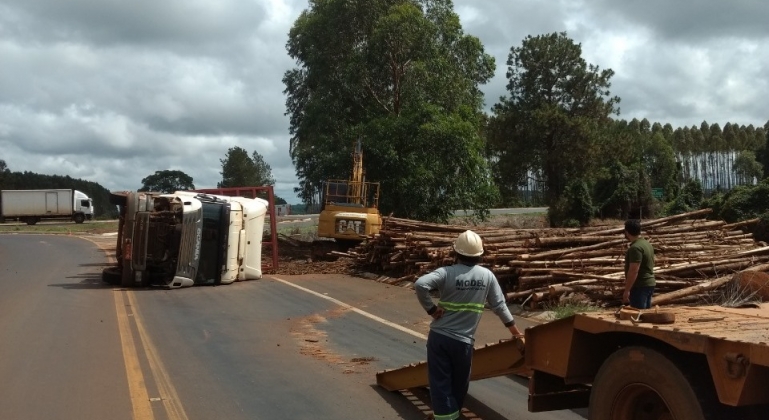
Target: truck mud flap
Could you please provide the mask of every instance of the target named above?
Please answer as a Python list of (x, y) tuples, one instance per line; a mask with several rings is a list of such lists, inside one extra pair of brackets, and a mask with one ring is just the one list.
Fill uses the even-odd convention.
[[(524, 342), (520, 339), (515, 340), (504, 340), (494, 344), (488, 344), (474, 350), (470, 381), (515, 374), (525, 374), (530, 373), (525, 365), (524, 352)], [(425, 387), (429, 386), (426, 361), (416, 363), (395, 369), (382, 371), (376, 374), (377, 384), (388, 391)]]

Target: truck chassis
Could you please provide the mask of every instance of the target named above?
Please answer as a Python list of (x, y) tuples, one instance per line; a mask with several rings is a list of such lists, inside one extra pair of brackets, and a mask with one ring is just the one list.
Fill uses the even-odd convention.
[[(668, 308), (664, 311), (673, 322), (662, 324), (640, 322), (642, 318), (619, 319), (618, 313), (605, 311), (580, 314), (527, 329), (524, 342), (513, 345), (503, 342), (475, 350), (471, 379), (517, 374), (529, 377), (529, 411), (534, 412), (589, 407), (589, 419), (675, 419), (679, 420), (720, 419), (757, 419), (766, 417), (769, 401), (769, 305), (753, 308), (726, 308), (717, 306)], [(426, 367), (423, 362), (377, 373), (377, 383), (389, 390), (427, 386)], [(494, 347), (505, 347), (505, 351), (495, 352)]]

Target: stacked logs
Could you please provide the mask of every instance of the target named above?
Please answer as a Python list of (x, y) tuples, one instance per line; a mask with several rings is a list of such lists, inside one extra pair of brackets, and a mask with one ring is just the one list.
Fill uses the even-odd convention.
[[(484, 240), (485, 253), (481, 264), (494, 271), (510, 302), (527, 302), (534, 305), (574, 296), (578, 296), (600, 306), (612, 306), (620, 303), (624, 276), (624, 256), (628, 243), (623, 234), (624, 226), (569, 228), (527, 229), (472, 227)], [(712, 209), (704, 209), (679, 215), (642, 221), (642, 233), (654, 246), (656, 255), (655, 274), (657, 285), (653, 304), (690, 302), (707, 296), (708, 292), (724, 284), (734, 273), (746, 270), (769, 270), (769, 247), (756, 242), (751, 235), (741, 229), (757, 222), (757, 219), (731, 224), (706, 218)], [(451, 246), (457, 234), (471, 227), (429, 223), (390, 217), (385, 220), (379, 235), (349, 252), (359, 267), (387, 275), (391, 284), (407, 283), (434, 269), (454, 262)]]

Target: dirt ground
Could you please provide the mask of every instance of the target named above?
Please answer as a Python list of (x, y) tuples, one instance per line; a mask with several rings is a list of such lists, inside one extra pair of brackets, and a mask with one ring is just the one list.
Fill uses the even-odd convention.
[[(338, 258), (331, 258), (324, 260), (313, 259), (312, 252), (312, 241), (295, 240), (285, 237), (279, 237), (278, 242), (278, 252), (279, 258), (277, 270), (270, 270), (269, 274), (295, 275), (312, 274), (356, 274), (353, 259), (344, 257)], [(270, 262), (271, 252), (268, 247), (264, 247), (262, 255), (263, 261)]]

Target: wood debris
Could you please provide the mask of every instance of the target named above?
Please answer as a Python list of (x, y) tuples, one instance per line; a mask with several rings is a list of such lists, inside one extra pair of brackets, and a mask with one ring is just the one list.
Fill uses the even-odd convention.
[[(378, 235), (348, 252), (358, 267), (389, 276), (391, 285), (410, 282), (438, 267), (453, 264), (452, 244), (458, 233), (471, 228), (483, 238), (485, 251), (481, 265), (493, 270), (510, 302), (526, 302), (532, 306), (577, 295), (587, 299), (600, 306), (620, 305), (624, 275), (624, 255), (629, 242), (623, 237), (624, 225), (575, 228), (518, 229), (446, 225), (387, 217)], [(655, 248), (655, 275), (657, 282), (654, 299), (656, 304), (695, 302), (723, 284), (735, 273), (747, 270), (767, 271), (769, 262), (769, 246), (757, 242), (743, 229), (759, 221), (755, 219), (734, 224), (706, 219), (710, 208), (673, 216), (642, 221), (642, 234)]]

